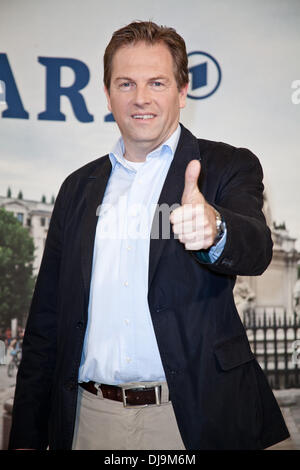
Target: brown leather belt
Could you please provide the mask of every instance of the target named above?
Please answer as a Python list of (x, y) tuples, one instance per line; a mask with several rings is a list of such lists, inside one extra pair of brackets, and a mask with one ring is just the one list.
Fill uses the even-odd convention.
[(95, 385), (95, 382), (91, 381), (79, 383), (80, 386), (92, 394), (97, 395), (98, 393), (98, 388), (100, 388), (102, 392), (104, 398), (122, 402), (125, 407), (132, 406), (158, 404), (156, 405), (161, 405), (161, 385), (157, 385), (153, 387), (148, 388), (143, 385), (138, 388), (135, 384), (134, 387), (130, 386), (126, 386), (122, 387), (114, 385), (100, 384)]

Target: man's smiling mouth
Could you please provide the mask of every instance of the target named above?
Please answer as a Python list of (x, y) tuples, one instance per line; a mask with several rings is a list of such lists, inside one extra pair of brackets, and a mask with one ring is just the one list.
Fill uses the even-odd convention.
[(136, 114), (132, 115), (132, 118), (137, 119), (145, 120), (154, 118), (156, 116), (153, 114)]

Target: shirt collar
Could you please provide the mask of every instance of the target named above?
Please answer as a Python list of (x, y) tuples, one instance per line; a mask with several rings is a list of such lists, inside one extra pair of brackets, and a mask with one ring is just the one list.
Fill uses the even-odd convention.
[[(177, 147), (181, 132), (181, 128), (179, 124), (178, 124), (177, 128), (169, 138), (161, 145), (156, 149), (155, 149), (147, 155), (146, 160), (153, 157), (157, 156), (159, 157), (167, 153), (173, 158)], [(117, 162), (128, 169), (132, 169), (130, 166), (130, 162), (123, 157), (125, 150), (123, 138), (120, 137), (110, 153), (109, 152), (109, 156), (113, 170)]]

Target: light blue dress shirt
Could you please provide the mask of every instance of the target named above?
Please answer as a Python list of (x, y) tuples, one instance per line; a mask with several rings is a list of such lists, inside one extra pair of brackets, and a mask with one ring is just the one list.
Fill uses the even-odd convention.
[[(180, 136), (180, 125), (164, 144), (147, 155), (145, 162), (130, 162), (124, 158), (124, 145), (121, 137), (109, 156), (112, 166), (112, 170), (100, 209), (95, 238), (88, 315), (88, 321), (79, 373), (79, 382), (92, 380), (99, 383), (112, 384), (143, 381), (164, 381), (165, 376), (152, 323), (147, 299), (150, 237), (151, 226), (155, 209)], [(208, 252), (212, 261), (219, 256), (225, 243), (226, 236)]]

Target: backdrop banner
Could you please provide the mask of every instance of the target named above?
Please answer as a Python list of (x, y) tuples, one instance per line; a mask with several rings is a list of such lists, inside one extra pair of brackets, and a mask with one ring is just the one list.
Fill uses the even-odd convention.
[[(112, 149), (119, 135), (117, 126), (107, 107), (103, 86), (103, 56), (105, 48), (114, 31), (134, 20), (150, 20), (173, 27), (185, 38), (189, 59), (190, 82), (187, 103), (181, 114), (181, 122), (198, 137), (226, 142), (235, 146), (248, 148), (259, 157), (263, 167), (268, 221), (270, 225), (287, 229), (287, 237), (280, 247), (292, 251), (300, 248), (299, 186), (300, 162), (299, 128), (300, 108), (300, 71), (299, 67), (300, 47), (300, 2), (296, 0), (255, 0), (249, 1), (229, 0), (188, 0), (176, 4), (171, 0), (146, 2), (138, 0), (132, 0), (125, 5), (121, 0), (106, 2), (99, 0), (67, 0), (37, 1), (0, 0), (0, 206), (10, 210), (30, 230), (35, 246), (34, 274), (37, 273), (43, 250), (54, 199), (67, 175), (86, 163), (106, 154)], [(249, 284), (260, 304), (284, 305), (291, 309), (293, 287), (296, 281), (297, 258), (293, 257), (293, 267), (287, 273), (285, 257), (281, 259), (280, 275), (273, 272), (272, 282), (268, 279), (259, 289), (252, 280)], [(16, 201), (18, 197), (26, 203), (26, 214)], [(276, 299), (271, 285), (276, 286)], [(300, 303), (300, 285), (298, 294)]]

